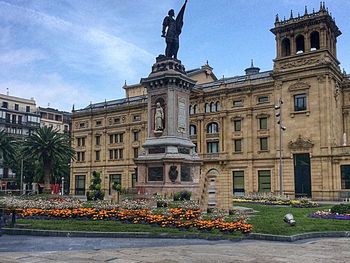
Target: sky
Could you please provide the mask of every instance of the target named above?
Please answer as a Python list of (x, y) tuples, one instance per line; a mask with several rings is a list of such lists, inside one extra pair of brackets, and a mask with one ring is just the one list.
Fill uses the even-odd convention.
[[(140, 79), (148, 76), (157, 56), (164, 53), (165, 43), (161, 37), (162, 22), (169, 9), (173, 8), (177, 14), (185, 0), (0, 0), (0, 93), (29, 99), (34, 97), (37, 106), (54, 108), (70, 112), (74, 103), (75, 109), (84, 108), (89, 104), (126, 97), (122, 85), (139, 83)], [(318, 11), (321, 3), (317, 0), (188, 0), (180, 42), (178, 57), (187, 70), (200, 67), (208, 61), (218, 78), (244, 75), (244, 69), (250, 66), (251, 58), (262, 71), (271, 70), (276, 53), (274, 36), (270, 31), (274, 24), (276, 13), (281, 18), (289, 18), (291, 9), (295, 17), (298, 13), (303, 14), (306, 5), (309, 12)], [(326, 4), (342, 33), (337, 42), (338, 59), (341, 63), (340, 67), (350, 73), (350, 19), (349, 21), (350, 5), (349, 0), (327, 0)]]

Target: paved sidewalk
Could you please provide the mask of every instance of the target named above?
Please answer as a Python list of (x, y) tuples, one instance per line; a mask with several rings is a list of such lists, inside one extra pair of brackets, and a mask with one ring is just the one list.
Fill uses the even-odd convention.
[(314, 262), (321, 263), (321, 262), (334, 263), (350, 262), (350, 238), (326, 238), (324, 239), (315, 239), (293, 243), (249, 240), (221, 244), (214, 241), (212, 244), (206, 245), (175, 246), (144, 248), (110, 249), (81, 251), (46, 252), (10, 253), (5, 252), (0, 254), (0, 262), (6, 263), (13, 262), (24, 262), (28, 263), (41, 262), (72, 262), (76, 263), (85, 262), (135, 263), (174, 263), (187, 262), (202, 263), (208, 262), (212, 263), (235, 262), (257, 262), (261, 263), (266, 262), (301, 262), (310, 263)]

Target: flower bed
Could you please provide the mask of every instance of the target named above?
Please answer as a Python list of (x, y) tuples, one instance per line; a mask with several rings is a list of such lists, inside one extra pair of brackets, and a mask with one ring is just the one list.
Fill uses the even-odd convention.
[(322, 211), (318, 211), (309, 215), (309, 217), (314, 218), (330, 219), (345, 220), (350, 220), (350, 204), (340, 204), (332, 207), (331, 209)]
[(245, 223), (244, 220), (239, 220), (235, 222), (227, 222), (220, 218), (213, 220), (205, 220), (201, 219), (201, 210), (188, 210), (181, 208), (174, 208), (170, 209), (163, 214), (156, 214), (148, 209), (139, 209), (133, 210), (121, 208), (116, 208), (108, 210), (103, 209), (89, 208), (56, 209), (27, 208), (23, 209), (19, 208), (15, 210), (20, 218), (35, 219), (73, 219), (96, 220), (115, 220), (123, 222), (136, 224), (143, 223), (165, 227), (174, 227), (184, 229), (195, 228), (199, 230), (208, 230), (217, 229), (226, 233), (227, 232), (231, 233), (235, 231), (239, 231), (243, 233), (251, 232), (252, 228), (252, 225)]

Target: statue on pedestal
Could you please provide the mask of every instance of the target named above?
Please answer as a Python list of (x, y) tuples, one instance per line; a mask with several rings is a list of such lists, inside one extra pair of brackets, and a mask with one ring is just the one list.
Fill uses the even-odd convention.
[(162, 108), (160, 103), (158, 101), (156, 104), (156, 107), (154, 119), (154, 130), (157, 131), (163, 131), (164, 129), (163, 125), (164, 117), (164, 113), (163, 108)]
[(169, 15), (164, 18), (163, 23), (162, 35), (166, 40), (166, 45), (165, 56), (169, 58), (172, 58), (177, 59), (177, 54), (179, 47), (179, 35), (181, 34), (183, 23), (183, 17), (185, 9), (187, 2), (187, 0), (186, 0), (177, 17), (174, 19), (175, 14), (173, 9), (169, 10), (168, 14)]

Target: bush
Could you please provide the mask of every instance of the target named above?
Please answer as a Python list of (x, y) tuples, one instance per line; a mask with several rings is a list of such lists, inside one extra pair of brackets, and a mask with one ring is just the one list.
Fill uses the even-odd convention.
[(191, 197), (192, 193), (188, 191), (183, 191), (175, 193), (174, 197), (174, 201), (183, 201), (187, 200), (187, 201), (191, 199)]
[(331, 208), (331, 213), (344, 214), (350, 214), (350, 204), (338, 204), (340, 205), (336, 205)]
[(104, 198), (104, 194), (101, 190), (101, 181), (100, 173), (95, 171), (93, 173), (93, 177), (91, 181), (91, 184), (89, 188), (90, 191), (87, 191), (86, 196), (87, 196), (87, 200), (90, 201), (103, 200)]

